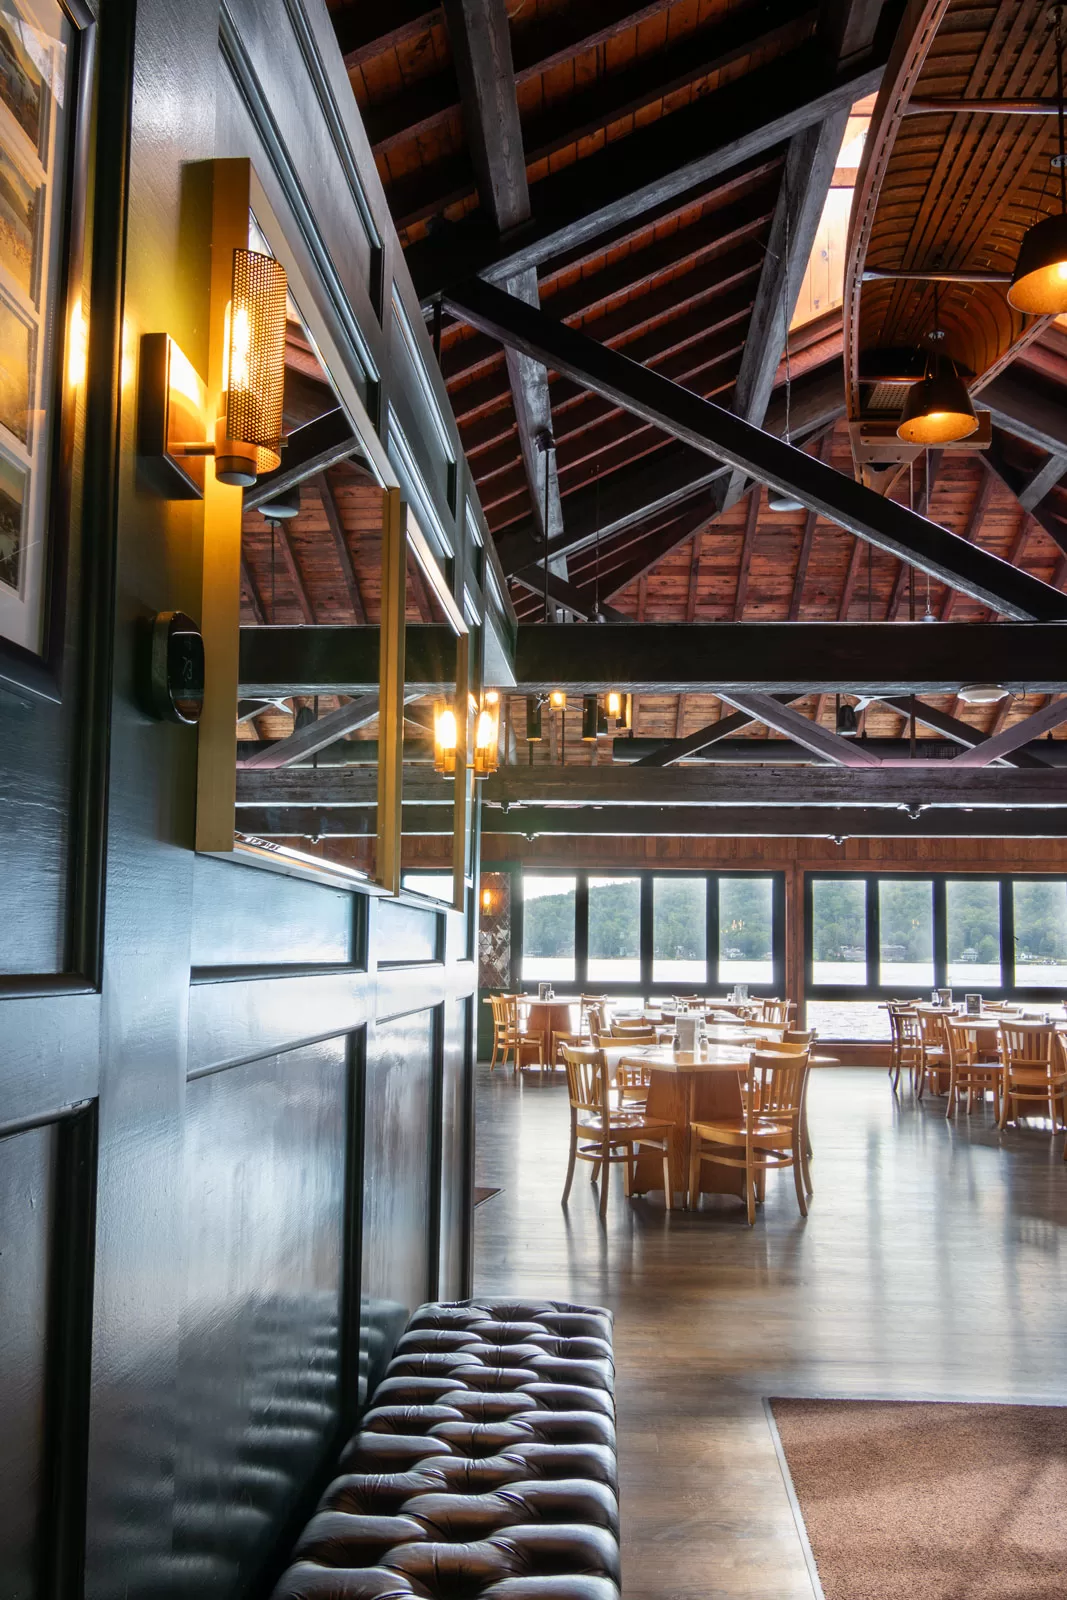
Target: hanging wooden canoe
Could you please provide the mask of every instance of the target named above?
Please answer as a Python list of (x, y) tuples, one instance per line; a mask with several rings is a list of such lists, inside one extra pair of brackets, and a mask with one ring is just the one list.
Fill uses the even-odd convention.
[[(1050, 319), (1019, 314), (1007, 302), (1007, 289), (1023, 235), (1034, 221), (1059, 208), (1059, 177), (1050, 167), (1056, 144), (1055, 89), (1055, 39), (1050, 8), (1036, 0), (912, 0), (902, 22), (876, 104), (859, 171), (850, 221), (844, 304), (846, 400), (857, 475), (876, 487), (919, 451), (895, 437), (907, 386), (922, 376), (928, 350), (938, 348), (952, 358), (974, 397)], [(988, 414), (979, 412), (980, 431), (953, 448), (981, 448), (990, 441)], [(935, 326), (935, 282), (942, 339), (935, 347), (928, 338)], [(991, 110), (975, 109), (975, 102), (990, 102)]]

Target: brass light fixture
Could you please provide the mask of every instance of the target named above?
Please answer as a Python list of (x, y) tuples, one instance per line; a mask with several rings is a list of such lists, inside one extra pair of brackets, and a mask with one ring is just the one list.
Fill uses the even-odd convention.
[(1060, 171), (1060, 214), (1047, 216), (1031, 226), (1023, 238), (1007, 297), (1010, 304), (1021, 312), (1042, 315), (1056, 315), (1067, 312), (1067, 152), (1065, 148), (1065, 123), (1063, 65), (1063, 7), (1055, 6), (1058, 128), (1058, 154), (1051, 163)]
[(490, 689), (483, 693), (481, 708), (476, 712), (473, 768), (476, 778), (484, 778), (497, 770), (499, 751), (500, 697), (496, 690)]
[(567, 697), (565, 691), (556, 689), (550, 691), (549, 700), (551, 710), (565, 711), (567, 704)]
[(215, 472), (220, 482), (243, 487), (253, 486), (257, 477), (280, 466), (286, 314), (286, 275), (283, 267), (271, 256), (241, 248), (234, 250), (231, 296), (225, 312), (223, 386), (215, 432)]
[(454, 775), (456, 768), (456, 761), (458, 730), (455, 709), (447, 700), (437, 700), (434, 706), (433, 724), (434, 740), (434, 769), (436, 773), (447, 776)]

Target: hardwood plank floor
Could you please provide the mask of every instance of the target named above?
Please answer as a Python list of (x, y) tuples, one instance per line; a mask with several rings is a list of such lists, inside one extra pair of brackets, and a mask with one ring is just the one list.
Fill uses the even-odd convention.
[(990, 1110), (946, 1123), (943, 1100), (895, 1104), (883, 1070), (842, 1068), (815, 1072), (809, 1093), (815, 1194), (806, 1223), (798, 1215), (791, 1174), (768, 1177), (767, 1203), (750, 1231), (739, 1200), (707, 1197), (700, 1212), (665, 1214), (660, 1194), (627, 1203), (615, 1171), (606, 1227), (599, 1227), (595, 1190), (580, 1164), (567, 1212), (560, 1205), (566, 1158), (567, 1101), (561, 1075), (551, 1084), (478, 1068), (477, 1182), (503, 1187), (475, 1216), (475, 1291), (593, 1301), (615, 1310), (625, 1600), (811, 1600), (812, 1590), (763, 1408), (765, 1396), (783, 1395), (1067, 1401), (1063, 1355), (1067, 1313), (1067, 1168), (1062, 1141), (1037, 1124), (997, 1135)]

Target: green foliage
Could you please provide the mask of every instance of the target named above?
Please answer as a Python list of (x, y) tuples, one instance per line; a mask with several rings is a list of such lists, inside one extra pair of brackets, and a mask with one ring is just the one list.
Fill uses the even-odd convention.
[(841, 961), (847, 959), (844, 952), (865, 948), (865, 885), (862, 880), (850, 879), (832, 880), (816, 879), (813, 884), (813, 955), (816, 962)]
[(704, 960), (706, 956), (706, 880), (681, 877), (665, 877), (654, 880), (653, 893), (653, 959), (672, 960)]
[(574, 890), (554, 895), (544, 895), (524, 902), (523, 941), (525, 955), (547, 958), (570, 956), (574, 954), (575, 908)]
[(1014, 888), (1014, 909), (1017, 958), (1024, 962), (1040, 963), (1063, 960), (1067, 955), (1067, 886), (1062, 882), (1015, 883)]

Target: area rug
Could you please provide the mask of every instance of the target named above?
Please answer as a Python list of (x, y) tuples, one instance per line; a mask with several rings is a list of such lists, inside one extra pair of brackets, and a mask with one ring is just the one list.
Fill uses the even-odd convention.
[(773, 1399), (770, 1406), (825, 1600), (1062, 1600), (1067, 1593), (1067, 1408), (979, 1404)]

